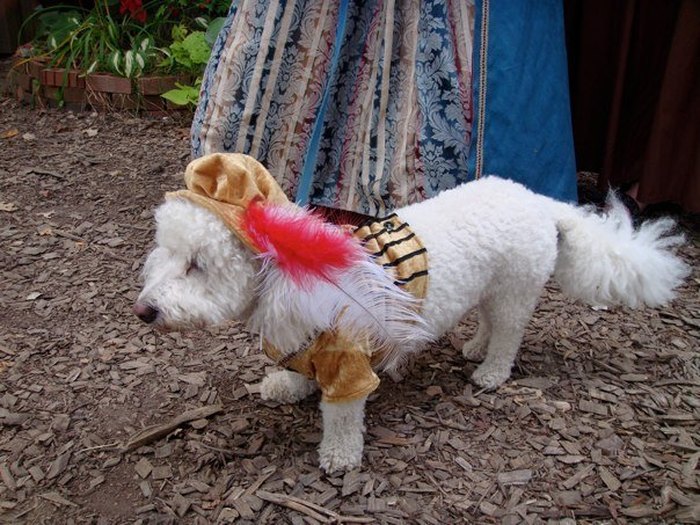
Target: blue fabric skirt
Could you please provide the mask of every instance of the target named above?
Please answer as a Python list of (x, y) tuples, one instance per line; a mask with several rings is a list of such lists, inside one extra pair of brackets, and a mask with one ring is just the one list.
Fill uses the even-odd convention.
[(216, 43), (204, 78), (201, 96), (192, 127), (192, 149), (194, 157), (217, 151), (247, 152), (265, 164), (291, 198), (302, 204), (308, 203), (376, 215), (430, 197), (443, 190), (491, 173), (518, 181), (535, 191), (563, 200), (576, 200), (575, 169), (571, 131), (561, 0), (502, 0), (492, 5), (488, 0), (447, 1), (443, 0), (295, 0), (250, 0), (234, 5)]

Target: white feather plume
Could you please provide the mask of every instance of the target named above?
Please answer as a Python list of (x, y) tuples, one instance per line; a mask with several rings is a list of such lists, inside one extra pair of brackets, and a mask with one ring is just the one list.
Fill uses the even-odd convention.
[(259, 332), (264, 329), (266, 339), (284, 355), (291, 355), (307, 344), (321, 332), (333, 329), (339, 330), (351, 336), (369, 340), (374, 349), (381, 349), (383, 357), (380, 367), (389, 368), (396, 364), (398, 355), (417, 347), (431, 339), (423, 319), (419, 313), (420, 301), (394, 284), (393, 276), (368, 256), (340, 274), (332, 281), (318, 280), (313, 286), (301, 287), (269, 261), (262, 266), (258, 305), (249, 322), (251, 328)]

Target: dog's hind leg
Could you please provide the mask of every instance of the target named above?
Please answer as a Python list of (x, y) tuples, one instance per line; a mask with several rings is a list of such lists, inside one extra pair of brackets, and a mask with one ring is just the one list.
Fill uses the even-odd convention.
[(537, 301), (540, 288), (532, 288), (515, 290), (511, 289), (505, 295), (495, 294), (485, 304), (483, 311), (491, 327), (491, 336), (488, 343), (485, 359), (472, 375), (472, 381), (483, 388), (495, 388), (501, 385), (509, 378), (526, 326), (530, 319)]
[(295, 403), (307, 397), (315, 391), (318, 387), (316, 381), (309, 379), (303, 375), (292, 371), (283, 370), (270, 373), (264, 378), (260, 387), (261, 399), (275, 401), (282, 403)]
[(485, 356), (492, 330), (490, 317), (485, 307), (480, 305), (479, 308), (479, 322), (477, 331), (473, 338), (464, 343), (462, 350), (463, 355), (466, 359), (476, 361), (481, 361)]
[(339, 470), (349, 470), (360, 466), (362, 457), (364, 442), (364, 417), (365, 397), (354, 401), (333, 403), (322, 401), (321, 406), (323, 421), (323, 437), (319, 448), (320, 466), (327, 473)]

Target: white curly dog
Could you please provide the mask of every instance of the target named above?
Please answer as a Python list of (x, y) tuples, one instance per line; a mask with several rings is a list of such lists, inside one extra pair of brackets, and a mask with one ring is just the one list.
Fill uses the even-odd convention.
[[(419, 235), (430, 256), (430, 285), (421, 307), (425, 329), (434, 340), (456, 326), (469, 310), (477, 306), (481, 320), (474, 338), (462, 348), (466, 359), (482, 361), (472, 376), (474, 383), (485, 388), (496, 388), (508, 379), (526, 326), (546, 282), (553, 276), (567, 295), (594, 305), (659, 306), (669, 301), (689, 270), (672, 250), (684, 240), (679, 235), (669, 235), (676, 225), (669, 218), (645, 223), (636, 230), (624, 206), (612, 197), (605, 213), (565, 204), (531, 192), (520, 184), (491, 176), (444, 192), (433, 198), (395, 211)], [(147, 259), (143, 273), (145, 284), (133, 310), (143, 321), (166, 330), (208, 326), (234, 319), (247, 321), (258, 330), (262, 318), (279, 339), (298, 337), (300, 323), (312, 323), (313, 316), (293, 315), (276, 306), (275, 295), (288, 292), (267, 286), (263, 297), (259, 279), (264, 265), (212, 212), (184, 199), (168, 199), (156, 210), (156, 246)], [(365, 399), (342, 403), (321, 402), (324, 434), (319, 449), (321, 467), (327, 471), (356, 468), (362, 461)], [(299, 401), (317, 390), (315, 382), (292, 371), (275, 371), (260, 384), (262, 398), (286, 403)], [(302, 332), (311, 333), (328, 327), (304, 326)], [(405, 344), (402, 352), (409, 354), (417, 349)]]

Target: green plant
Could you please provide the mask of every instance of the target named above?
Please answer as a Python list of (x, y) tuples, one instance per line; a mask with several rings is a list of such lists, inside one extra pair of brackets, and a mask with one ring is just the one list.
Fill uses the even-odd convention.
[(158, 2), (150, 2), (145, 6), (148, 12), (154, 5), (158, 7), (154, 11), (153, 16), (159, 18), (170, 18), (178, 20), (190, 20), (199, 17), (204, 17), (208, 19), (212, 19), (226, 16), (232, 4), (231, 0), (200, 0), (198, 3), (191, 0), (167, 0)]
[[(32, 54), (49, 58), (53, 66), (109, 71), (126, 76), (136, 76), (145, 70), (157, 69), (170, 52), (170, 45), (182, 42), (189, 34), (196, 34), (184, 44), (188, 49), (175, 47), (179, 58), (188, 65), (178, 64), (179, 69), (203, 69), (202, 58), (195, 53), (189, 58), (187, 52), (202, 39), (198, 32), (203, 29), (205, 39), (210, 46), (224, 22), (222, 15), (226, 14), (231, 4), (229, 0), (201, 0), (194, 2), (187, 0), (152, 0), (145, 3), (141, 0), (96, 0), (92, 9), (59, 5), (47, 8), (40, 8), (23, 24), (23, 29), (28, 25), (37, 25), (35, 36), (32, 42)], [(165, 62), (167, 68), (177, 64)]]
[(76, 10), (60, 11), (47, 9), (42, 11), (39, 17), (35, 35), (35, 39), (45, 39), (49, 46), (56, 47), (58, 43), (66, 39), (74, 31), (80, 26), (84, 14)]
[(195, 31), (186, 36), (182, 41), (172, 43), (169, 48), (175, 64), (186, 71), (195, 73), (199, 72), (208, 60), (211, 50), (205, 39), (205, 33), (201, 31)]
[(173, 27), (171, 32), (172, 42), (165, 51), (167, 57), (160, 66), (170, 70), (181, 71), (195, 75), (202, 74), (210, 56), (213, 44), (225, 20), (223, 17), (208, 21), (202, 17), (197, 17), (194, 22), (199, 26), (200, 30), (191, 31), (183, 24), (179, 24)]
[(25, 59), (38, 58), (44, 60), (50, 67), (77, 69), (83, 73), (106, 72), (133, 79), (146, 74), (172, 73), (198, 79), (193, 85), (176, 84), (177, 88), (165, 94), (164, 98), (178, 105), (194, 105), (197, 101), (201, 79), (215, 40), (224, 23), (232, 0), (169, 0), (145, 2), (141, 0), (95, 0), (93, 8), (59, 6), (41, 8), (24, 23), (36, 25), (35, 37), (30, 45), (22, 48), (21, 55)]
[(80, 69), (88, 73), (95, 71), (106, 71), (130, 78), (137, 76), (150, 65), (154, 66), (163, 58), (147, 29), (128, 16), (114, 16), (110, 10), (110, 3), (106, 0), (98, 0), (92, 10), (80, 9), (72, 9), (67, 11), (61, 6), (39, 10), (35, 15), (38, 21), (38, 32), (32, 43), (35, 56), (47, 57), (51, 66)]
[(173, 41), (167, 49), (167, 58), (162, 65), (167, 68), (198, 76), (196, 82), (192, 85), (176, 84), (177, 88), (169, 91), (160, 96), (180, 106), (196, 106), (198, 99), (204, 69), (209, 59), (213, 44), (225, 20), (224, 18), (217, 18), (208, 23), (203, 17), (195, 20), (203, 30), (189, 32), (184, 25), (178, 25), (172, 28)]
[(185, 106), (194, 107), (197, 105), (202, 79), (198, 78), (193, 86), (176, 83), (177, 87), (162, 94), (161, 96), (167, 100), (179, 106)]

